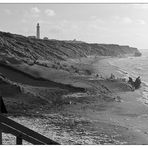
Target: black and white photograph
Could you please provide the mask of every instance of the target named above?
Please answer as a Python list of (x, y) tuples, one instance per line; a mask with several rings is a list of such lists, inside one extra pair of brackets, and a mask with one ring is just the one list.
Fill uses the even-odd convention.
[(44, 3), (0, 3), (0, 145), (99, 145), (148, 145), (148, 3), (91, 3)]

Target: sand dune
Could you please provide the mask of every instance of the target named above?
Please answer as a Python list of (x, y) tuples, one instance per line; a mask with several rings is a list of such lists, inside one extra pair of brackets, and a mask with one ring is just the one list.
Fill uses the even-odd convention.
[(51, 88), (55, 87), (63, 89), (67, 89), (71, 91), (84, 91), (84, 88), (76, 87), (66, 84), (63, 84), (55, 82), (42, 78), (41, 77), (37, 78), (24, 72), (20, 71), (10, 67), (11, 66), (7, 66), (1, 65), (0, 68), (0, 73), (1, 73), (10, 80), (14, 82), (16, 82), (22, 84), (34, 86), (43, 87), (47, 87)]

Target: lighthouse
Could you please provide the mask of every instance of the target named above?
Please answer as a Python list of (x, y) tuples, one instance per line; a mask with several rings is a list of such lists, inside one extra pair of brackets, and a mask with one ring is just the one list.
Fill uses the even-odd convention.
[(37, 24), (36, 37), (38, 39), (40, 39), (40, 27), (38, 22)]

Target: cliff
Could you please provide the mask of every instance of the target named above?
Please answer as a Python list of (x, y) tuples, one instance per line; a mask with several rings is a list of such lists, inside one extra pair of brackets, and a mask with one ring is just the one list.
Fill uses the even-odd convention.
[(128, 46), (123, 46), (112, 44), (91, 44), (83, 42), (73, 41), (69, 41), (49, 40), (35, 39), (26, 37), (19, 35), (9, 33), (1, 32), (0, 33), (0, 55), (6, 55), (15, 57), (19, 59), (28, 60), (41, 60), (58, 61), (65, 60), (68, 58), (76, 58), (85, 57), (90, 55), (111, 56), (119, 56), (128, 54), (136, 56), (140, 56), (141, 54), (138, 50), (137, 48), (133, 48)]

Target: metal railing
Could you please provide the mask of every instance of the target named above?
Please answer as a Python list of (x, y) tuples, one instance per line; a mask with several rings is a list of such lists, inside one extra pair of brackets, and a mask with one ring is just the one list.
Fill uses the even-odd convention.
[(21, 145), (23, 140), (24, 140), (30, 143), (37, 145), (58, 145), (60, 144), (56, 142), (36, 132), (16, 122), (2, 115), (0, 115), (0, 145), (2, 145), (2, 133), (9, 133), (15, 136), (16, 136), (16, 143), (17, 145)]

